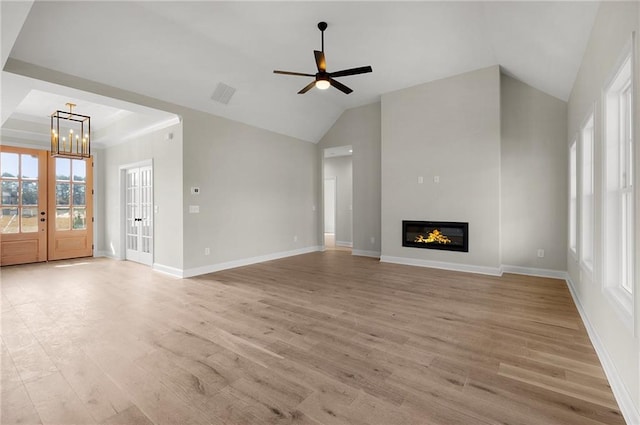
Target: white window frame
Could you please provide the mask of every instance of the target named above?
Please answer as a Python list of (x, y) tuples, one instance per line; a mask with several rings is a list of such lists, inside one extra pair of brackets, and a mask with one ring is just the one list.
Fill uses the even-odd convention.
[[(634, 246), (636, 208), (634, 204), (635, 192), (634, 147), (635, 141), (633, 117), (638, 114), (634, 111), (635, 105), (635, 97), (634, 40), (632, 39), (615, 65), (614, 72), (608, 80), (603, 91), (603, 156), (602, 160), (603, 170), (603, 223), (602, 227), (603, 253), (602, 281), (604, 291), (625, 323), (633, 329), (635, 321), (634, 316)], [(614, 239), (616, 233), (620, 238)]]
[(593, 275), (595, 255), (595, 163), (595, 114), (592, 109), (580, 129), (580, 137), (579, 158), (578, 156), (580, 175), (578, 188), (579, 190), (579, 205), (580, 211), (579, 218), (580, 222), (579, 227), (579, 248), (580, 264), (582, 268), (589, 276)]
[(569, 213), (568, 225), (569, 223), (568, 236), (568, 244), (570, 252), (576, 260), (578, 257), (578, 245), (577, 241), (578, 229), (578, 168), (577, 170), (578, 161), (577, 151), (578, 139), (577, 134), (576, 137), (570, 145), (569, 148), (569, 205), (568, 209)]

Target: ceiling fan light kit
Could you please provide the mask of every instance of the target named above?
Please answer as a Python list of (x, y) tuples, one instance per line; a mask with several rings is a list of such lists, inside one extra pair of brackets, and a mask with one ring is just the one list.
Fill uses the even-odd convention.
[(329, 88), (331, 84), (330, 83), (327, 79), (317, 79), (315, 82), (316, 89), (317, 88), (321, 90), (325, 90)]
[(318, 73), (314, 74), (286, 71), (274, 70), (273, 72), (277, 74), (300, 76), (314, 77), (314, 80), (297, 93), (302, 95), (315, 86), (315, 87), (321, 90), (325, 90), (332, 86), (346, 94), (350, 94), (353, 90), (333, 78), (372, 72), (372, 66), (366, 66), (348, 69), (335, 72), (326, 72), (326, 63), (324, 51), (324, 32), (327, 27), (327, 22), (318, 22), (318, 28), (321, 32), (321, 51), (314, 50), (314, 56)]

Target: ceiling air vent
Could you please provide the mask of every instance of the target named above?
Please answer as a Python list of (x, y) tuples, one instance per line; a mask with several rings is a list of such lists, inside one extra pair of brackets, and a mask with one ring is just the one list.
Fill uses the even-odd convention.
[(227, 85), (223, 83), (219, 83), (216, 88), (211, 98), (215, 101), (219, 102), (223, 104), (228, 104), (236, 89)]

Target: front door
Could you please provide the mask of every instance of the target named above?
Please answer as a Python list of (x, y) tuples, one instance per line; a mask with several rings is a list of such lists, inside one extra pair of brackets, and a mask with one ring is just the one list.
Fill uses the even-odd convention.
[(54, 260), (93, 256), (93, 205), (92, 194), (93, 159), (74, 159), (55, 157), (51, 157), (49, 163), (49, 213), (51, 220), (49, 227), (48, 256), (50, 260)]
[(125, 197), (126, 201), (126, 259), (149, 265), (153, 262), (153, 183), (152, 166), (145, 166), (143, 167), (130, 168), (126, 170), (126, 185), (125, 189), (126, 193)]
[(0, 184), (2, 193), (0, 203), (0, 266), (46, 261), (47, 257), (47, 202), (47, 162), (48, 152), (38, 150), (0, 146)]

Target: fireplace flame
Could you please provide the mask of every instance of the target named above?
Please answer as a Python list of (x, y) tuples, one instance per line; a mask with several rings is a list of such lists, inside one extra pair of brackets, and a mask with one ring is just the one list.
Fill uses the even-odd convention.
[(415, 238), (414, 242), (425, 243), (431, 243), (448, 244), (453, 242), (449, 238), (441, 233), (438, 229), (434, 229), (426, 238), (420, 234)]

